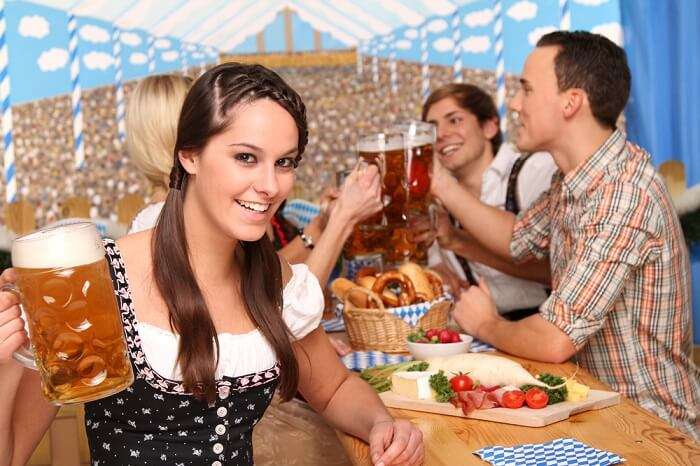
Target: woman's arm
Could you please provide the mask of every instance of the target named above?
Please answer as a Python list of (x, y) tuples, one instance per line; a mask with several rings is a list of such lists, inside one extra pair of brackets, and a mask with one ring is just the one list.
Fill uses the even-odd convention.
[(424, 453), (421, 431), (405, 420), (394, 420), (372, 388), (358, 377), (350, 373), (343, 365), (330, 344), (328, 338), (322, 329), (317, 329), (293, 344), (300, 370), (299, 389), (310, 405), (328, 421), (330, 425), (369, 443), (371, 457), (374, 464), (392, 465), (397, 464), (415, 465), (422, 464)]
[[(0, 292), (0, 466), (17, 465), (24, 465), (27, 461), (51, 423), (58, 409), (46, 401), (42, 395), (40, 378), (37, 371), (25, 368), (12, 359), (12, 354), (27, 341), (27, 337), (24, 328), (24, 322), (20, 316), (17, 297), (12, 293)], [(0, 285), (14, 283), (16, 278), (13, 269), (7, 269), (0, 277)]]

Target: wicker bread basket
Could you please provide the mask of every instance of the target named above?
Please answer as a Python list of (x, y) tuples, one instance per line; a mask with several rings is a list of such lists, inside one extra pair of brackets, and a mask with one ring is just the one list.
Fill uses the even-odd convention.
[(349, 342), (352, 348), (359, 351), (380, 351), (388, 353), (400, 353), (408, 351), (406, 342), (409, 334), (417, 327), (421, 327), (425, 329), (445, 327), (448, 321), (449, 312), (453, 303), (452, 299), (443, 296), (425, 304), (427, 311), (419, 320), (416, 327), (412, 327), (404, 320), (385, 308), (380, 298), (371, 291), (360, 287), (351, 289), (351, 293), (360, 292), (367, 294), (376, 307), (372, 308), (359, 308), (346, 298), (343, 308), (343, 315)]

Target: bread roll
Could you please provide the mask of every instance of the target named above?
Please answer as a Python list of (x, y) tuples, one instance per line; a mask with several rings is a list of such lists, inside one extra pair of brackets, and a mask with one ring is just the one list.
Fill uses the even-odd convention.
[(399, 266), (398, 270), (407, 276), (411, 281), (415, 290), (416, 294), (429, 301), (435, 298), (434, 290), (428, 278), (420, 265), (411, 262), (407, 262)]

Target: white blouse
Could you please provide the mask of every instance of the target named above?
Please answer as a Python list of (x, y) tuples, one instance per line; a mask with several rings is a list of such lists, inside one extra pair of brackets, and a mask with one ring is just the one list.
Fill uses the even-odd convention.
[[(293, 275), (283, 290), (283, 318), (295, 339), (302, 338), (318, 327), (324, 308), (324, 296), (318, 281), (305, 264), (291, 264)], [(223, 376), (236, 377), (266, 370), (273, 366), (277, 361), (274, 350), (258, 329), (242, 334), (218, 333), (220, 349), (219, 363), (216, 372), (216, 378), (220, 380)], [(174, 380), (183, 380), (177, 361), (179, 335), (151, 324), (138, 322), (136, 326), (141, 340), (142, 349), (152, 368), (162, 376)]]

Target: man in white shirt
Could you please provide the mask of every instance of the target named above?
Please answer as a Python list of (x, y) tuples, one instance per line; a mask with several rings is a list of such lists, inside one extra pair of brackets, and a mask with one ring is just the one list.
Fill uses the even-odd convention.
[[(423, 119), (437, 125), (436, 157), (464, 187), (486, 204), (516, 212), (527, 207), (543, 192), (547, 190), (556, 167), (550, 155), (542, 152), (522, 157), (512, 145), (502, 142), (498, 113), (492, 98), (485, 92), (474, 85), (453, 83), (434, 91), (427, 100), (423, 109)], [(438, 215), (438, 227), (435, 233), (437, 240), (429, 250), (429, 265), (441, 273), (454, 288), (457, 283), (480, 278), (487, 282), (499, 311), (508, 318), (520, 318), (535, 312), (537, 308), (547, 297), (546, 287), (549, 280), (548, 263), (535, 263), (515, 267), (490, 253), (466, 235), (446, 214)]]

